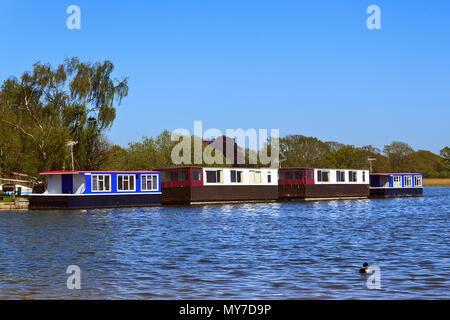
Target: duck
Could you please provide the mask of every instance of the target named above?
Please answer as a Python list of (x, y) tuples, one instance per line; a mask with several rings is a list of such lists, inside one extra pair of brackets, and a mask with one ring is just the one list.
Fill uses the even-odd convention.
[(363, 267), (358, 271), (361, 273), (371, 273), (370, 268), (369, 270), (369, 265), (366, 261), (363, 265)]

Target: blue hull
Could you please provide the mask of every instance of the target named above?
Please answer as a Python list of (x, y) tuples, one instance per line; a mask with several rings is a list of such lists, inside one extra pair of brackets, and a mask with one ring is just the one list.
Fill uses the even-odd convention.
[(97, 195), (31, 195), (29, 202), (29, 209), (34, 210), (61, 209), (79, 209), (102, 208), (135, 207), (157, 206), (161, 204), (161, 194), (140, 194), (106, 195), (102, 195)]
[(380, 198), (401, 197), (419, 197), (423, 195), (423, 188), (370, 188), (370, 198)]

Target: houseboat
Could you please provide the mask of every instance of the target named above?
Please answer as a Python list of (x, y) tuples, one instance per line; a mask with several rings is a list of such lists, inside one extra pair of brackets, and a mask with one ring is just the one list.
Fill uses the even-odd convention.
[(76, 209), (126, 207), (151, 206), (161, 204), (161, 192), (160, 173), (155, 171), (52, 171), (40, 173), (47, 177), (47, 189), (45, 193), (41, 194), (32, 194), (29, 201), (29, 209)]
[(194, 204), (217, 203), (242, 202), (276, 201), (278, 198), (278, 192), (277, 169), (267, 168), (216, 168), (194, 167), (177, 167), (173, 168), (162, 168), (156, 170), (161, 171), (162, 187), (162, 204)]
[(343, 169), (300, 168), (279, 168), (278, 184), (279, 196), (280, 200), (317, 200), (344, 199), (350, 199), (367, 198), (369, 195), (369, 170)]
[(417, 196), (422, 196), (423, 192), (423, 175), (419, 173), (372, 173), (370, 176), (370, 198), (396, 197)]

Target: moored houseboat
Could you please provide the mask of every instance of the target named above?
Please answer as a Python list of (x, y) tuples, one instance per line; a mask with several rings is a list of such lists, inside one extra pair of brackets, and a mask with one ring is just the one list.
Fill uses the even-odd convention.
[(369, 170), (345, 169), (332, 169), (310, 168), (280, 168), (278, 181), (279, 195), (280, 200), (318, 200), (367, 198), (369, 195)]
[(423, 195), (423, 175), (419, 173), (372, 173), (370, 176), (370, 198), (396, 197), (421, 196)]
[(173, 168), (162, 168), (156, 170), (161, 171), (162, 187), (162, 204), (196, 204), (215, 203), (248, 202), (273, 201), (278, 200), (277, 169), (267, 168), (221, 168), (189, 167), (175, 167)]
[(155, 171), (51, 171), (40, 173), (47, 177), (47, 190), (42, 194), (31, 194), (29, 202), (29, 209), (76, 209), (99, 208), (132, 207), (161, 205), (161, 192), (160, 173)]

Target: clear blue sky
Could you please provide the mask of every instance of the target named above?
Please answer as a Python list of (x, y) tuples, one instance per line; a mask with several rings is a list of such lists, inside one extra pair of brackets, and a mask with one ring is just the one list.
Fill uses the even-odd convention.
[[(89, 61), (111, 60), (115, 66), (115, 77), (129, 76), (129, 95), (118, 109), (117, 119), (108, 134), (112, 142), (125, 146), (130, 141), (138, 141), (143, 136), (155, 136), (165, 129), (185, 128), (193, 131), (193, 120), (202, 120), (204, 128), (256, 128), (279, 129), (282, 136), (295, 133), (360, 146), (370, 144), (380, 147), (395, 140), (408, 142), (414, 149), (426, 149), (438, 153), (440, 149), (450, 143), (450, 1), (379, 1), (323, 1), (208, 0), (158, 1), (35, 1), (1, 0), (0, 5), (0, 77), (2, 81), (12, 75), (19, 76), (38, 60), (55, 64), (62, 63), (65, 57), (76, 56)], [(81, 9), (81, 30), (67, 30), (66, 25), (66, 7), (76, 3)], [(368, 30), (366, 7), (376, 3), (381, 9), (381, 30)]]

